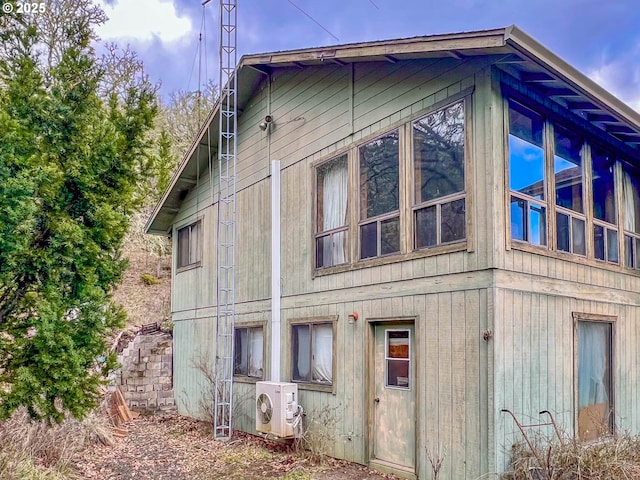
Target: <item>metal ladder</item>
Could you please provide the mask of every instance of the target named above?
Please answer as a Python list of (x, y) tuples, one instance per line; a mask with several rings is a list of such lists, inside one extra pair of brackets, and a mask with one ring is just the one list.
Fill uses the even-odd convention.
[(217, 325), (216, 348), (216, 392), (214, 406), (214, 439), (219, 440), (229, 440), (232, 434), (233, 400), (233, 356), (235, 309), (235, 248), (236, 226), (236, 196), (237, 100), (237, 78), (234, 71), (237, 61), (237, 0), (220, 0), (219, 25), (220, 40), (219, 45), (220, 75), (219, 83), (220, 93), (220, 117), (218, 149), (219, 171), (219, 192), (217, 234)]

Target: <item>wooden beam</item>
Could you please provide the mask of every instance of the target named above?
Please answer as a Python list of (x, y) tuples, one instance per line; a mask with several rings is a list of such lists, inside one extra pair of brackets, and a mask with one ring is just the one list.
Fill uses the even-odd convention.
[(248, 67), (253, 69), (264, 75), (270, 75), (271, 71), (271, 68), (265, 66), (259, 65), (248, 65)]
[(614, 117), (608, 114), (596, 114), (591, 113), (587, 114), (587, 120), (591, 122), (608, 123), (618, 123), (619, 121)]
[(590, 102), (586, 101), (575, 101), (567, 103), (567, 107), (571, 110), (578, 110), (589, 111), (602, 112), (603, 110), (599, 107)]
[(630, 135), (637, 135), (638, 132), (627, 126), (623, 124), (617, 124), (613, 125), (607, 125), (605, 130), (609, 133), (615, 134)]
[(527, 63), (527, 60), (523, 59), (523, 58), (516, 54), (508, 54), (497, 62), (495, 63), (498, 64), (518, 64)]
[(521, 76), (522, 81), (526, 83), (532, 83), (547, 82), (556, 80), (555, 78), (543, 72), (523, 72)]
[(448, 55), (458, 60), (462, 60), (464, 58), (463, 55), (460, 54), (459, 51), (455, 50), (451, 50), (447, 52)]
[(540, 90), (542, 94), (548, 97), (579, 97), (583, 95), (573, 90), (566, 88), (545, 88)]
[(394, 64), (398, 62), (398, 60), (394, 57), (390, 55), (385, 55), (385, 57), (384, 57), (387, 62)]
[(339, 65), (340, 66), (346, 66), (347, 64), (347, 63), (343, 61), (336, 58), (332, 58), (331, 61), (334, 63)]

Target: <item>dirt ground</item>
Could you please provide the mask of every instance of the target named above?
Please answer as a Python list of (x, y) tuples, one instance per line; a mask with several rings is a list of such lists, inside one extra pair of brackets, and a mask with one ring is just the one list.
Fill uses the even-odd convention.
[(151, 417), (141, 417), (126, 424), (128, 435), (117, 439), (113, 446), (94, 446), (85, 451), (73, 466), (79, 478), (102, 480), (174, 480), (243, 479), (330, 480), (396, 479), (398, 477), (373, 471), (363, 466), (325, 457), (321, 462), (313, 462), (308, 453), (298, 452), (292, 447), (265, 440), (259, 437), (238, 432), (229, 442), (220, 442), (213, 440), (210, 426), (205, 423), (174, 415), (162, 415)]

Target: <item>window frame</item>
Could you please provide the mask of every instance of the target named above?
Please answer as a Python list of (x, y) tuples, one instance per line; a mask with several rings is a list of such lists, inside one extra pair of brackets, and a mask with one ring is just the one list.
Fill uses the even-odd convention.
[[(202, 255), (203, 223), (201, 218), (176, 229), (176, 272), (178, 273), (202, 266)], [(180, 247), (181, 243), (180, 238), (180, 232), (189, 229), (188, 232), (189, 263), (181, 264)], [(191, 254), (192, 244), (194, 237), (196, 242), (196, 259), (191, 262)], [(194, 235), (193, 231), (194, 227), (198, 227)]]
[[(287, 353), (288, 377), (292, 383), (296, 383), (299, 389), (321, 391), (325, 392), (336, 393), (337, 383), (337, 327), (338, 315), (334, 316), (320, 316), (312, 317), (292, 318), (288, 320), (288, 338)], [(312, 333), (314, 325), (331, 325), (332, 329), (332, 380), (331, 384), (311, 381), (293, 379), (293, 367), (294, 355), (293, 348), (294, 344), (293, 339), (293, 335), (294, 327), (308, 325)], [(313, 369), (313, 359), (310, 357), (310, 368)], [(313, 337), (311, 333), (310, 338), (311, 350), (312, 348)], [(308, 354), (312, 357), (312, 349)]]
[(609, 353), (608, 363), (609, 381), (609, 415), (608, 424), (610, 431), (607, 435), (616, 435), (616, 424), (615, 420), (616, 410), (615, 386), (616, 356), (616, 327), (618, 316), (577, 312), (572, 312), (573, 322), (573, 350), (574, 374), (573, 389), (574, 397), (573, 401), (574, 413), (574, 437), (579, 441), (585, 442), (601, 440), (602, 436), (598, 436), (596, 439), (582, 440), (579, 437), (579, 364), (579, 357), (578, 330), (580, 323), (606, 324), (610, 325)]
[[(469, 178), (470, 170), (469, 160), (470, 152), (470, 136), (469, 131), (471, 123), (469, 116), (472, 107), (469, 94), (459, 98), (451, 99), (412, 119), (407, 125), (410, 148), (408, 157), (410, 190), (411, 194), (410, 209), (411, 213), (409, 221), (412, 232), (411, 247), (412, 251), (422, 251), (436, 249), (440, 247), (467, 243), (471, 234), (469, 214), (470, 182)], [(414, 123), (450, 108), (458, 103), (462, 103), (463, 113), (463, 157), (462, 161), (463, 171), (463, 187), (462, 191), (447, 194), (437, 198), (421, 202), (417, 202), (416, 179), (415, 130)], [(447, 242), (442, 242), (442, 206), (450, 204), (463, 199), (465, 204), (464, 222), (465, 230), (463, 238)], [(434, 206), (436, 210), (436, 241), (435, 245), (418, 246), (418, 226), (417, 217), (418, 213)]]
[[(357, 243), (357, 260), (364, 262), (380, 258), (391, 257), (397, 256), (403, 253), (403, 193), (405, 188), (405, 181), (403, 173), (404, 165), (406, 161), (403, 145), (405, 141), (405, 121), (403, 124), (376, 134), (375, 136), (357, 144), (355, 148), (357, 164), (357, 176), (358, 180), (357, 189), (358, 202)], [(388, 136), (395, 132), (397, 133), (398, 151), (398, 208), (394, 210), (382, 213), (374, 216), (363, 218), (362, 191), (363, 186), (361, 177), (362, 173), (360, 152), (362, 148), (369, 144)], [(382, 223), (398, 218), (398, 251), (382, 254)], [(362, 249), (363, 245), (362, 236), (363, 227), (376, 224), (376, 255), (362, 258)]]
[[(631, 231), (626, 229), (626, 217), (627, 213), (626, 204), (626, 179), (625, 175), (628, 171), (630, 176), (634, 172), (640, 183), (640, 168), (622, 160), (618, 160), (621, 165), (622, 183), (621, 187), (622, 203), (620, 208), (622, 217), (620, 233), (621, 232), (623, 247), (620, 257), (620, 265), (629, 270), (637, 272), (640, 270), (640, 232)], [(633, 266), (627, 265), (627, 245), (626, 241), (627, 237), (631, 239), (632, 244), (631, 248), (632, 260)], [(640, 214), (640, 207), (637, 213)]]
[[(504, 143), (505, 206), (507, 215), (505, 226), (506, 250), (514, 249), (566, 259), (589, 265), (597, 265), (617, 272), (622, 268), (631, 273), (640, 274), (640, 263), (638, 269), (625, 266), (626, 256), (626, 246), (623, 209), (623, 190), (622, 167), (628, 160), (629, 154), (624, 146), (611, 139), (590, 124), (582, 125), (582, 119), (576, 118), (569, 112), (562, 111), (560, 106), (544, 100), (531, 91), (514, 88), (512, 79), (503, 76), (501, 84), (502, 93), (504, 129), (503, 133)], [(511, 203), (513, 195), (510, 184), (509, 135), (509, 114), (510, 102), (514, 102), (541, 116), (544, 122), (545, 186), (547, 227), (547, 245), (539, 245), (518, 239), (513, 237)], [(556, 125), (561, 128), (570, 132), (582, 139), (583, 203), (583, 214), (557, 205), (555, 196), (556, 180), (554, 173), (555, 138), (554, 130)], [(594, 217), (593, 164), (594, 150), (610, 154), (613, 158), (613, 199), (615, 208), (614, 223), (607, 222)], [(570, 252), (558, 247), (558, 214), (569, 216), (569, 222), (576, 220), (585, 223), (585, 245), (586, 255), (573, 251), (573, 245)], [(595, 229), (602, 229), (604, 237), (614, 238), (617, 257), (609, 257), (608, 240), (604, 239), (605, 259), (597, 258)]]
[[(234, 381), (239, 381), (243, 383), (254, 383), (265, 379), (267, 345), (266, 322), (251, 322), (247, 323), (243, 323), (234, 325), (234, 333), (233, 340), (234, 344), (233, 357), (233, 363), (232, 368)], [(262, 330), (262, 375), (259, 377), (249, 375), (248, 366), (247, 369), (247, 374), (235, 373), (236, 367), (236, 358), (235, 339), (236, 331), (241, 330), (248, 330), (248, 335), (250, 335), (250, 331), (258, 328)], [(251, 343), (250, 336), (248, 336), (249, 346)], [(249, 363), (250, 357), (247, 360), (247, 366)]]
[[(313, 253), (314, 251), (313, 264), (314, 270), (325, 270), (351, 263), (351, 256), (350, 247), (351, 239), (350, 218), (351, 212), (350, 183), (350, 176), (351, 172), (349, 151), (342, 151), (340, 153), (313, 165), (313, 214), (314, 236)], [(344, 225), (332, 229), (319, 231), (318, 221), (319, 199), (318, 170), (324, 166), (332, 162), (341, 160), (343, 157), (346, 165), (347, 184), (346, 182), (346, 216)], [(335, 263), (325, 266), (318, 266), (318, 240), (327, 237), (331, 239), (338, 233), (344, 233), (345, 239), (345, 260), (341, 263)]]

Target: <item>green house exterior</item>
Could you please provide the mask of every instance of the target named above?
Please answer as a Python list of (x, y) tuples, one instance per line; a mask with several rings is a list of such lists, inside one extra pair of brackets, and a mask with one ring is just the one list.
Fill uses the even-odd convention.
[[(502, 29), (249, 55), (238, 64), (237, 230), (236, 234), (234, 428), (255, 434), (256, 380), (296, 381), (307, 426), (323, 418), (329, 455), (420, 479), (433, 478), (427, 454), (445, 457), (440, 478), (470, 479), (507, 470), (511, 445), (522, 438), (508, 408), (524, 424), (549, 419), (538, 412), (548, 410), (564, 433), (586, 440), (615, 431), (640, 432), (640, 382), (635, 368), (640, 364), (640, 153), (640, 115), (514, 26)], [(176, 403), (183, 414), (201, 417), (207, 387), (199, 365), (216, 357), (217, 148), (219, 112), (215, 107), (148, 222), (147, 232), (173, 238), (172, 306)], [(272, 225), (273, 218), (279, 227), (280, 283), (272, 281)], [(279, 303), (280, 338), (272, 339), (272, 314)], [(279, 211), (270, 207), (279, 179)], [(272, 285), (280, 285), (279, 302), (272, 298)]]

